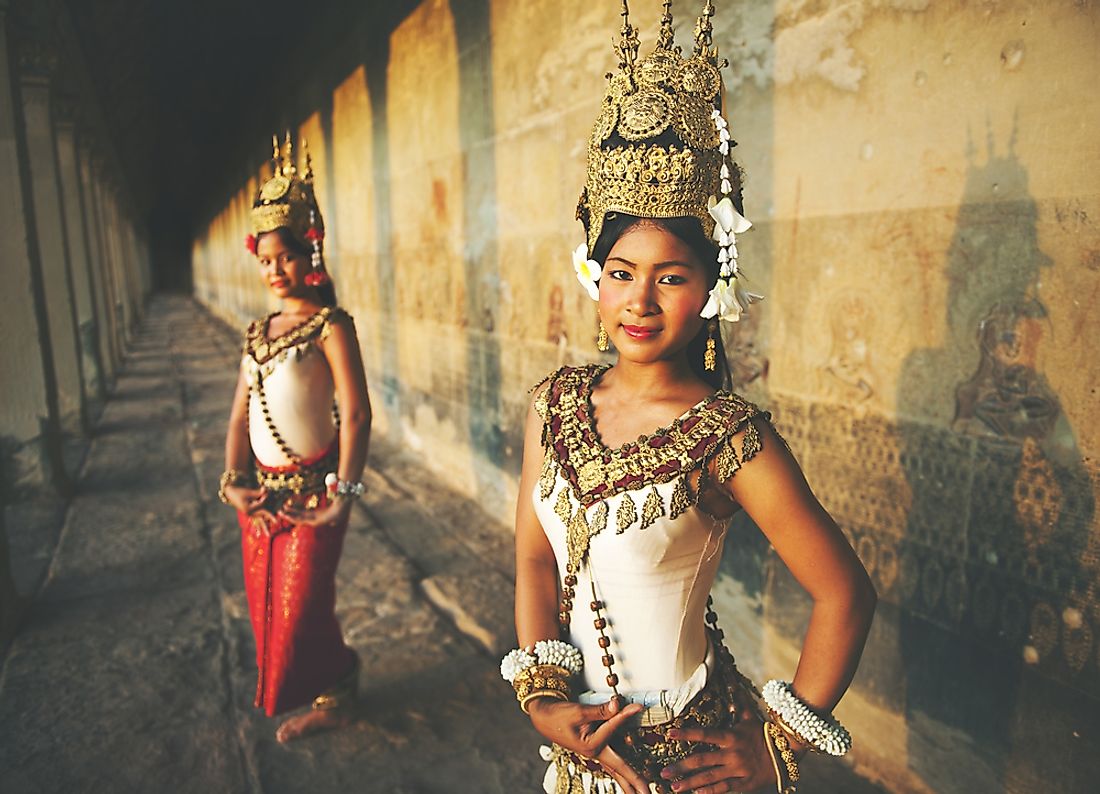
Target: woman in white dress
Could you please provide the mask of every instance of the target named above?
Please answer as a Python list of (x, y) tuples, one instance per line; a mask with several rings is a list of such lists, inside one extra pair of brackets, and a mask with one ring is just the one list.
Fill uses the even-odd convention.
[[(808, 748), (841, 755), (851, 742), (831, 713), (853, 677), (873, 615), (876, 594), (860, 561), (810, 489), (768, 415), (730, 391), (717, 320), (734, 320), (758, 297), (747, 291), (738, 263), (735, 236), (751, 226), (740, 214), (740, 173), (728, 156), (731, 141), (720, 107), (720, 63), (710, 37), (710, 2), (696, 25), (694, 53), (685, 59), (674, 46), (668, 2), (654, 54), (637, 61), (638, 40), (624, 5), (619, 72), (612, 79), (589, 145), (587, 181), (578, 212), (588, 239), (573, 256), (578, 277), (599, 304), (601, 350), (613, 344), (619, 355), (614, 366), (563, 367), (536, 387), (528, 420), (516, 523), (516, 626), (521, 647), (504, 658), (501, 668), (535, 727), (549, 741), (546, 792), (752, 791), (768, 785), (790, 793), (798, 783), (798, 759)], [(761, 693), (737, 671), (708, 605), (729, 519), (740, 510), (748, 512), (815, 603), (793, 682), (769, 681)]]
[(324, 227), (314, 194), (308, 155), (304, 174), (300, 176), (292, 162), (289, 135), (284, 152), (275, 143), (275, 173), (260, 189), (251, 212), (253, 231), (247, 242), (266, 285), (282, 303), (281, 310), (251, 323), (246, 331), (241, 366), (226, 438), (226, 469), (221, 481), (220, 498), (237, 510), (241, 527), (245, 586), (255, 638), (258, 674), (255, 705), (272, 716), (310, 704), (313, 708), (283, 721), (275, 736), (284, 742), (310, 732), (345, 724), (354, 704), (359, 669), (356, 654), (345, 644), (335, 613), (335, 575), (353, 500), (363, 492), (359, 479), (365, 464), (370, 428), (370, 404), (352, 317), (336, 306), (335, 293), (321, 259)]

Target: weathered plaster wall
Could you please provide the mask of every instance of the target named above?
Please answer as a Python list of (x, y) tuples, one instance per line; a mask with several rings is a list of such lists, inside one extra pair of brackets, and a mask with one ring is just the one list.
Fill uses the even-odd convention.
[[(1089, 4), (841, 4), (809, 16), (793, 4), (777, 13), (774, 113), (772, 263), (767, 387), (818, 494), (851, 535), (885, 601), (861, 676), (861, 693), (874, 708), (851, 718), (873, 731), (887, 715), (904, 716), (904, 725), (874, 734), (898, 737), (887, 756), (905, 760), (911, 782), (937, 790), (1083, 790), (1096, 770), (1098, 656), (1092, 635), (1098, 619), (1097, 492), (1096, 369), (1085, 341), (1100, 332), (1095, 311), (1099, 152), (1095, 131), (1100, 109), (1084, 78), (1100, 66), (1098, 14)], [(786, 611), (790, 584), (780, 575), (770, 591), (768, 613), (794, 637), (801, 622)], [(809, 62), (810, 41), (821, 43), (821, 56)]]
[[(746, 207), (757, 228), (745, 238), (741, 257), (768, 301), (727, 339), (739, 388), (773, 409), (817, 493), (851, 538), (879, 588), (882, 602), (861, 672), (839, 712), (858, 738), (854, 762), (898, 791), (1084, 791), (1100, 772), (1100, 549), (1097, 370), (1089, 344), (1100, 332), (1095, 306), (1100, 285), (1100, 98), (1090, 85), (1100, 66), (1100, 8), (1087, 0), (1052, 2), (893, 0), (779, 0), (718, 7), (716, 39), (733, 63), (727, 75), (729, 115), (747, 177)], [(583, 145), (611, 59), (618, 3), (425, 0), (377, 50), (358, 53), (354, 37), (333, 32), (330, 60), (305, 77), (286, 114), (310, 141), (330, 232), (327, 247), (342, 301), (356, 315), (381, 431), (419, 451), (446, 483), (476, 495), (506, 521), (512, 508), (527, 387), (560, 363), (594, 360), (595, 311), (573, 278), (567, 254), (581, 237), (573, 212), (583, 173)], [(791, 675), (809, 603), (752, 528), (736, 524), (727, 548), (718, 598), (742, 664), (756, 676)], [(209, 306), (238, 324), (270, 309), (242, 242), (266, 147), (257, 140), (255, 165), (194, 245), (195, 291)], [(633, 9), (650, 47), (660, 4)], [(687, 42), (689, 10), (679, 1), (679, 39)]]

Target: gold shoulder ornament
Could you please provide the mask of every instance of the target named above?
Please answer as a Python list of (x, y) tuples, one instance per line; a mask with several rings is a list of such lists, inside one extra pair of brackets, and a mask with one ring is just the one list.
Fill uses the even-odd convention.
[[(611, 519), (617, 535), (635, 526), (644, 531), (663, 515), (675, 519), (695, 505), (713, 477), (724, 483), (763, 448), (760, 433), (754, 420), (761, 419), (770, 424), (770, 415), (734, 393), (722, 391), (712, 394), (666, 426), (612, 450), (599, 440), (592, 415), (590, 396), (593, 384), (606, 367), (594, 365), (557, 370), (544, 388), (546, 399), (542, 441), (545, 455), (538, 483), (539, 499), (550, 500), (560, 477), (564, 481), (554, 500), (553, 510), (567, 527), (568, 565), (575, 571), (581, 568), (591, 539), (606, 529)], [(675, 482), (667, 501), (655, 486)], [(609, 517), (608, 500), (622, 495), (613, 517)], [(693, 488), (691, 480), (695, 471), (701, 472)]]

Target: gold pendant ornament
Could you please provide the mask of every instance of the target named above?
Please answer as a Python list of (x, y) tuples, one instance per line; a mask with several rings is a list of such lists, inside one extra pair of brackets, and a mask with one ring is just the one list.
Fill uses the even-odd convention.
[[(669, 425), (649, 435), (615, 449), (604, 447), (594, 429), (590, 399), (592, 385), (607, 368), (605, 364), (577, 368), (565, 367), (552, 374), (537, 387), (545, 400), (539, 412), (543, 422), (542, 443), (545, 455), (539, 485), (539, 499), (553, 502), (553, 511), (570, 530), (569, 537), (570, 559), (579, 562), (582, 544), (586, 549), (588, 540), (609, 529), (619, 535), (636, 526), (643, 531), (664, 515), (675, 519), (697, 503), (712, 465), (719, 481), (726, 481), (759, 452), (763, 444), (753, 418), (771, 419), (767, 413), (734, 394), (722, 391), (706, 398)], [(663, 494), (653, 486), (676, 481), (670, 494)], [(695, 470), (701, 473), (698, 483), (690, 480)], [(620, 494), (617, 505), (608, 503)]]
[(600, 352), (607, 352), (610, 348), (609, 336), (601, 320), (599, 328), (599, 331), (596, 344), (597, 348)]
[(708, 336), (704, 356), (704, 367), (706, 371), (712, 372), (716, 370), (717, 363), (715, 334), (717, 329), (717, 322), (712, 318), (708, 324)]

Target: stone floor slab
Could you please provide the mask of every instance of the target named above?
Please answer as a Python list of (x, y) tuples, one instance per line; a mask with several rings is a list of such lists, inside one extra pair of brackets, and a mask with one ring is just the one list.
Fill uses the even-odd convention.
[[(38, 593), (0, 671), (0, 793), (49, 792), (220, 792), (254, 794), (533, 792), (541, 789), (540, 740), (499, 675), (496, 651), (511, 641), (512, 549), (511, 529), (495, 523), (468, 499), (441, 489), (429, 473), (381, 437), (372, 448), (366, 497), (349, 524), (337, 580), (337, 611), (348, 641), (363, 659), (362, 700), (354, 723), (342, 731), (314, 736), (285, 747), (273, 740), (277, 722), (252, 709), (256, 655), (243, 592), (239, 529), (234, 515), (216, 499), (229, 405), (237, 375), (240, 335), (182, 296), (156, 297), (135, 337), (114, 391), (102, 410), (71, 504), (10, 505), (6, 514), (19, 586)], [(881, 792), (836, 762), (818, 758), (802, 792), (861, 794)]]

